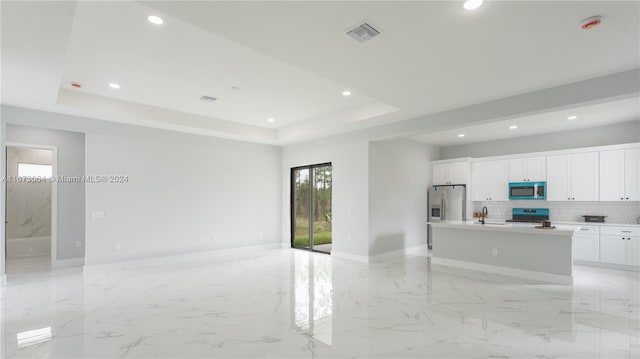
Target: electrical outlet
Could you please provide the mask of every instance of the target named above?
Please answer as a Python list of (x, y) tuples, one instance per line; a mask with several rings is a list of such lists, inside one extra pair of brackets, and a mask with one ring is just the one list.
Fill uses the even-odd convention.
[(115, 243), (114, 245), (114, 249), (115, 251), (119, 251), (121, 247), (120, 243)]
[(495, 247), (492, 251), (493, 256), (498, 256), (498, 251)]

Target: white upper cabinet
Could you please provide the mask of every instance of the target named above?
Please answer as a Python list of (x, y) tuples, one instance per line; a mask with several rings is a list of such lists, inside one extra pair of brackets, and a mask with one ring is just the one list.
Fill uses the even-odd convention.
[(636, 201), (640, 200), (640, 180), (639, 176), (640, 162), (640, 149), (628, 149), (624, 150), (618, 150), (604, 151), (600, 152), (600, 201)]
[(599, 157), (597, 152), (589, 152), (568, 155), (548, 156), (546, 160), (547, 196), (547, 201), (595, 201), (599, 200)]
[(468, 180), (469, 172), (469, 162), (460, 162), (459, 163), (437, 164), (432, 166), (433, 176), (433, 185), (460, 184), (467, 184)]
[(571, 154), (571, 180), (572, 200), (581, 201), (599, 201), (599, 158), (597, 152), (590, 152), (592, 153)]
[(624, 179), (624, 150), (615, 150), (611, 151), (604, 151), (600, 152), (600, 199), (603, 201), (619, 201), (624, 200), (625, 192)]
[(441, 164), (443, 165), (433, 165), (432, 168), (432, 176), (433, 180), (432, 184), (434, 185), (441, 184), (447, 184), (448, 178), (448, 165), (447, 165)]
[(547, 167), (547, 201), (566, 201), (571, 200), (570, 187), (570, 155), (559, 155), (557, 156), (548, 156), (546, 161)]
[(467, 184), (469, 175), (469, 162), (463, 162), (461, 163), (456, 163), (450, 164), (448, 169), (449, 171), (449, 178), (450, 184)]
[(508, 184), (509, 180), (508, 171), (508, 161), (504, 160), (497, 160), (495, 161), (490, 161), (474, 162), (472, 165), (472, 182), (471, 195), (473, 201), (508, 201)]
[(640, 201), (640, 148), (630, 149), (625, 150), (624, 168), (625, 170), (624, 177), (625, 187), (625, 200), (634, 201)]
[(513, 159), (509, 160), (508, 166), (509, 168), (509, 182), (537, 182), (546, 181), (546, 157), (543, 156), (539, 157), (534, 157)]

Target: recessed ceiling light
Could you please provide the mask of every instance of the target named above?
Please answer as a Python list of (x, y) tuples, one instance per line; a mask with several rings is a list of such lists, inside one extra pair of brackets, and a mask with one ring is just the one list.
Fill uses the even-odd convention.
[(116, 83), (111, 83), (110, 82), (109, 87), (115, 89), (119, 89), (120, 87), (120, 85)]
[(268, 118), (267, 121), (271, 123), (275, 122), (275, 119), (273, 118)]
[(514, 130), (518, 128), (518, 126), (517, 125), (513, 125), (509, 127), (510, 130)]
[(484, 1), (485, 0), (466, 0), (463, 4), (463, 8), (466, 10), (474, 10), (478, 8), (483, 5)]
[(460, 138), (465, 137), (465, 134), (459, 134), (456, 136)]
[(162, 25), (164, 21), (163, 20), (163, 19), (159, 17), (154, 15), (150, 15), (149, 17), (148, 15), (148, 21), (152, 23), (153, 24), (158, 25)]
[(571, 120), (577, 119), (577, 116), (573, 115), (571, 116), (570, 116), (566, 119)]
[(350, 96), (351, 95), (351, 91), (347, 90), (346, 90), (342, 92), (342, 95), (346, 97), (346, 96)]

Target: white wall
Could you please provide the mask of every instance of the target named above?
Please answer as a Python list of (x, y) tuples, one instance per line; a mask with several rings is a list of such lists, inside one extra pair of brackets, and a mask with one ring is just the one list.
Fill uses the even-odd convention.
[(282, 157), (282, 230), (283, 246), (289, 247), (291, 238), (290, 229), (290, 175), (292, 167), (328, 162), (332, 162), (332, 207), (333, 243), (332, 254), (339, 256), (343, 254), (367, 257), (368, 251), (368, 142), (364, 140), (343, 142), (326, 140), (284, 147)]
[[(5, 236), (6, 206), (4, 204), (6, 200), (6, 186), (0, 184), (0, 285), (2, 284), (6, 270), (6, 265), (5, 261), (6, 253), (5, 254), (6, 247)], [(0, 177), (5, 178), (6, 174), (6, 123), (4, 114), (0, 112)], [(2, 329), (2, 324), (0, 324), (0, 329)], [(0, 354), (2, 354), (2, 350), (0, 348)]]
[(380, 141), (371, 142), (369, 148), (369, 256), (427, 244), (427, 191), (431, 175), (429, 162), (438, 158), (439, 154), (438, 148), (426, 145), (409, 140), (399, 139), (398, 140)]
[[(94, 133), (87, 133), (87, 172), (96, 175), (127, 175), (130, 182), (123, 184), (96, 184), (87, 186), (87, 211), (105, 211), (105, 219), (87, 218), (87, 263), (92, 264), (118, 260), (257, 245), (280, 242), (280, 199), (278, 190), (280, 186), (280, 152), (278, 148), (267, 146), (243, 145), (229, 146), (214, 139), (192, 142), (190, 136), (162, 134), (163, 139), (154, 138), (154, 130), (148, 130), (149, 136), (106, 135)], [(121, 250), (113, 250), (117, 244)]]
[(464, 157), (482, 157), (513, 154), (567, 149), (618, 144), (640, 142), (640, 120), (613, 125), (566, 131), (501, 140), (446, 147), (441, 148), (441, 159), (448, 159)]
[[(130, 179), (127, 184), (86, 184), (86, 264), (95, 264), (140, 258), (281, 242), (281, 149), (274, 146), (260, 145), (113, 123), (71, 116), (3, 106), (2, 113), (7, 122), (86, 132), (86, 175), (125, 175)], [(91, 211), (104, 211), (104, 218), (92, 218)]]
[[(6, 141), (15, 143), (52, 146), (57, 147), (57, 170), (59, 175), (80, 176), (85, 173), (85, 137), (83, 133), (15, 125), (22, 120), (31, 119), (41, 121), (46, 124), (50, 119), (45, 113), (25, 110), (16, 112), (7, 112), (3, 105), (2, 114), (7, 122)], [(85, 223), (84, 219), (85, 201), (85, 188), (83, 184), (73, 183), (58, 183), (57, 192), (57, 259), (59, 260), (83, 257), (85, 252)]]

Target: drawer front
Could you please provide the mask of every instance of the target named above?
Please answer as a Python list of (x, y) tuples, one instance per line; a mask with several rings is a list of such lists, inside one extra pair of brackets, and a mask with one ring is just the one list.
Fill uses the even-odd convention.
[(636, 237), (640, 236), (640, 228), (634, 227), (609, 227), (603, 226), (601, 229), (601, 233), (604, 235), (613, 235), (627, 237)]
[(600, 227), (598, 226), (581, 225), (579, 229), (573, 233), (575, 234), (573, 235), (580, 236), (599, 236), (600, 232)]

